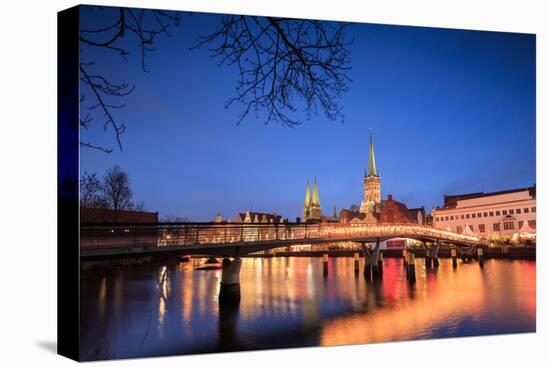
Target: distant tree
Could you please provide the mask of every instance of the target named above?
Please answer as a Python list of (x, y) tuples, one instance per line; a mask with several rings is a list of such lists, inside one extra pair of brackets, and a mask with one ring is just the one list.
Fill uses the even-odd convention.
[(126, 210), (132, 207), (132, 198), (133, 194), (130, 185), (128, 176), (126, 172), (122, 171), (118, 165), (115, 166), (107, 170), (103, 180), (103, 187), (102, 187), (107, 206), (114, 210), (114, 220), (117, 221), (117, 215), (119, 210)]
[(132, 203), (134, 202), (130, 203), (130, 204), (128, 209), (131, 210), (135, 211), (142, 212), (146, 211), (145, 203), (141, 202)]
[(106, 203), (103, 188), (101, 181), (97, 178), (96, 174), (89, 174), (85, 171), (81, 178), (80, 183), (80, 205), (84, 207), (93, 208), (102, 208), (106, 207)]

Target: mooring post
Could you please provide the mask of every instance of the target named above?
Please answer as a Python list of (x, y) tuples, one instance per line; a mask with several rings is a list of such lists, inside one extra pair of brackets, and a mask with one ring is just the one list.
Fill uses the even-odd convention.
[(480, 268), (484, 266), (484, 261), (483, 248), (479, 247), (478, 249), (477, 247), (477, 254)]
[(224, 258), (222, 262), (222, 274), (220, 286), (219, 299), (220, 302), (236, 302), (240, 301), (240, 272), (242, 261), (238, 256), (232, 261), (228, 258)]
[(404, 266), (406, 270), (407, 268), (407, 264), (408, 260), (407, 262), (408, 254), (407, 250), (406, 248), (402, 250), (403, 262), (403, 266)]
[(415, 256), (413, 252), (410, 252), (409, 254), (408, 265), (408, 278), (409, 282), (413, 283), (416, 279), (415, 272)]
[(325, 253), (322, 258), (323, 262), (323, 274), (324, 276), (328, 275), (328, 255), (329, 254)]
[(359, 272), (359, 254), (360, 253), (356, 252), (354, 254), (354, 272), (357, 273)]
[(452, 266), (454, 268), (458, 267), (457, 266), (457, 253), (455, 248), (451, 249)]

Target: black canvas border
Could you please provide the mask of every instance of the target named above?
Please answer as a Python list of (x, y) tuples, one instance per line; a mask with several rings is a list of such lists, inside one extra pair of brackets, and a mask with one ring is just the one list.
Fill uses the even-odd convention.
[(58, 119), (57, 146), (58, 150), (57, 165), (58, 194), (57, 231), (58, 235), (57, 250), (57, 350), (58, 354), (76, 360), (80, 360), (79, 341), (79, 276), (80, 272), (79, 255), (79, 103), (79, 7), (77, 6), (57, 13), (57, 38), (57, 66), (58, 100), (57, 113)]

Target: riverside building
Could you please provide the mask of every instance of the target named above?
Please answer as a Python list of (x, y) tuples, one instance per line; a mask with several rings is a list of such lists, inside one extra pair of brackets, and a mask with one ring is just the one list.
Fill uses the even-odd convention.
[(462, 233), (471, 231), (482, 237), (489, 238), (507, 237), (511, 238), (528, 233), (534, 234), (536, 229), (536, 186), (488, 193), (481, 192), (459, 195), (445, 195), (443, 207), (432, 210), (433, 226), (437, 228), (451, 230), (457, 233)]

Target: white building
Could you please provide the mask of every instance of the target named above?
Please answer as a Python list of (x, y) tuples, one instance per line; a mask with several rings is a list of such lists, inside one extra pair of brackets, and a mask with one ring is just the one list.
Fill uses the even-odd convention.
[[(433, 227), (451, 230), (458, 233), (463, 233), (468, 225), (470, 231), (487, 238), (496, 236), (509, 237), (520, 234), (520, 229), (532, 228), (536, 230), (536, 185), (531, 187), (488, 193), (481, 192), (461, 195), (444, 196), (444, 207), (433, 209)], [(524, 226), (526, 220), (529, 227)]]

